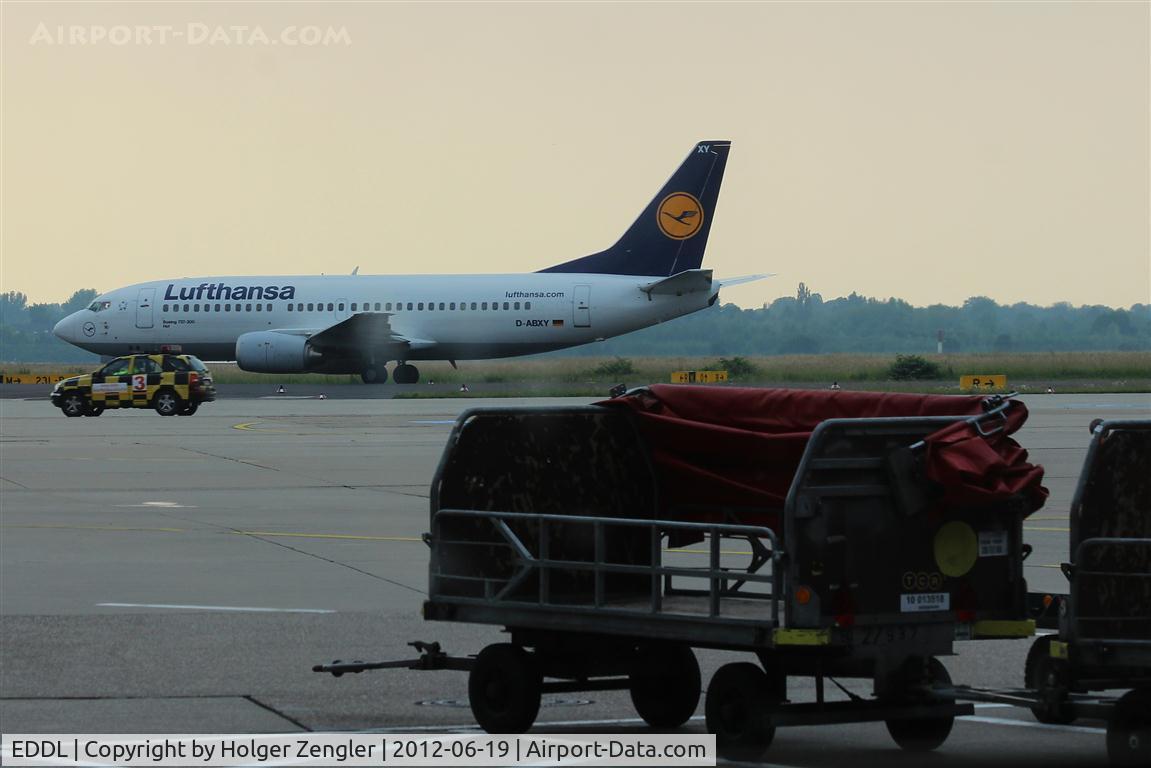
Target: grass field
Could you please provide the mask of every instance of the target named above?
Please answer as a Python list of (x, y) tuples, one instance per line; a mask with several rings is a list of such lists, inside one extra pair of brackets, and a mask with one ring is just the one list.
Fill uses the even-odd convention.
[[(1006, 374), (1010, 390), (1043, 391), (1049, 386), (1064, 391), (1107, 391), (1112, 392), (1151, 391), (1151, 353), (1129, 352), (1063, 352), (1051, 353), (928, 355), (923, 357), (938, 365), (942, 375), (936, 380), (912, 382), (889, 381), (888, 372), (895, 355), (804, 355), (744, 358), (752, 370), (732, 377), (732, 383), (743, 385), (826, 386), (838, 381), (843, 388), (901, 391), (957, 391), (960, 375)], [(723, 369), (717, 358), (636, 357), (632, 358), (537, 357), (460, 363), (458, 371), (445, 362), (420, 362), (421, 381), (458, 384), (498, 383), (530, 385), (530, 391), (551, 394), (602, 394), (605, 385), (621, 382), (632, 385), (670, 381), (671, 371)], [(242, 383), (281, 384), (359, 384), (359, 376), (303, 374), (257, 374), (241, 371), (232, 363), (212, 363), (211, 367), (218, 384)], [(42, 364), (0, 364), (0, 372), (7, 374), (84, 373), (95, 367)]]

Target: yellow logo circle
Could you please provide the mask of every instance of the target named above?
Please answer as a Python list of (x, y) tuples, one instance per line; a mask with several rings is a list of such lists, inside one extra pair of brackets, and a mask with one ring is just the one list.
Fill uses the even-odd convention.
[(704, 219), (704, 213), (698, 200), (692, 195), (682, 192), (676, 192), (665, 197), (658, 206), (657, 213), (657, 222), (660, 229), (666, 236), (673, 239), (682, 240), (692, 237), (701, 229)]
[(934, 539), (934, 553), (936, 562), (943, 574), (955, 578), (962, 577), (970, 571), (978, 559), (978, 538), (975, 532), (967, 523), (960, 521), (952, 521), (945, 524), (938, 530)]

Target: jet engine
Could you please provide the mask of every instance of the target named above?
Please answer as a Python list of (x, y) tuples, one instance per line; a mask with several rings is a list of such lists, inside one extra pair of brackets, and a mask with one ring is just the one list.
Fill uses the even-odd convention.
[(317, 365), (322, 357), (320, 353), (311, 348), (306, 337), (271, 331), (243, 333), (236, 341), (236, 360), (241, 369), (252, 372), (272, 373), (308, 372)]

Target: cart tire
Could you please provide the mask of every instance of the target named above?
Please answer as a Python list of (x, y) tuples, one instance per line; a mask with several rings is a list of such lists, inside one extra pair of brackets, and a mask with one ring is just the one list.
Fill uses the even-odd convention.
[[(913, 752), (925, 752), (933, 750), (942, 745), (948, 737), (953, 727), (954, 716), (933, 718), (888, 719), (885, 724), (892, 738), (903, 750)], [(935, 686), (951, 687), (951, 677), (941, 662), (932, 656), (926, 664), (931, 684)]]
[(712, 678), (707, 690), (705, 705), (706, 723), (709, 732), (716, 735), (717, 750), (720, 756), (733, 761), (754, 761), (760, 759), (772, 744), (776, 728), (769, 723), (770, 711), (777, 702), (772, 696), (768, 678), (758, 665), (745, 662), (726, 664), (718, 669)]
[(468, 689), (471, 710), (478, 724), (488, 733), (512, 734), (525, 732), (532, 726), (539, 710), (541, 699), (542, 677), (534, 657), (518, 645), (502, 643), (487, 646), (478, 655), (469, 676)]
[(650, 725), (657, 728), (676, 728), (684, 724), (694, 713), (698, 705), (702, 686), (700, 669), (694, 653), (689, 646), (677, 644), (654, 644), (638, 647), (629, 675), (631, 700), (638, 714)]
[(1037, 638), (1029, 650), (1025, 664), (1025, 684), (1027, 688), (1037, 691), (1039, 695), (1039, 702), (1030, 708), (1036, 720), (1046, 724), (1070, 724), (1076, 719), (1067, 706), (1065, 694), (1068, 685), (1069, 667), (1066, 661), (1050, 657), (1050, 645), (1056, 638), (1052, 635), (1045, 635)]
[(1130, 691), (1123, 695), (1115, 705), (1115, 710), (1107, 726), (1106, 740), (1108, 757), (1112, 764), (1118, 766), (1144, 766), (1151, 765), (1151, 688), (1144, 688)]

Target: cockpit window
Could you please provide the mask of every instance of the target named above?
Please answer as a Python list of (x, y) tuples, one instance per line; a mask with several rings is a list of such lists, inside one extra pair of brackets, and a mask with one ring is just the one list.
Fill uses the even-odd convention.
[(100, 312), (106, 310), (110, 308), (111, 302), (109, 301), (104, 301), (96, 300), (87, 308), (91, 311), (96, 312)]

